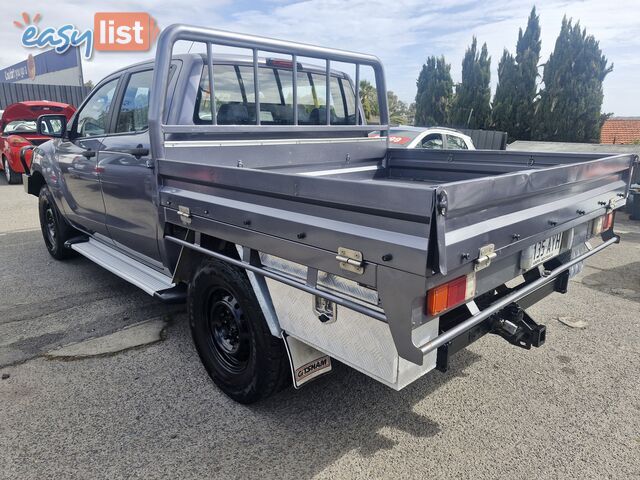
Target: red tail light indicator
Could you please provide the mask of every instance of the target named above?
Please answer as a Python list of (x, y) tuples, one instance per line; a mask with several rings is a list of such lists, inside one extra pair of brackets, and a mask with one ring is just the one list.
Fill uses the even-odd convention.
[(426, 306), (428, 315), (435, 316), (448, 309), (461, 304), (475, 296), (476, 288), (476, 280), (475, 271), (468, 274), (454, 279), (442, 285), (430, 289), (427, 293), (427, 304)]

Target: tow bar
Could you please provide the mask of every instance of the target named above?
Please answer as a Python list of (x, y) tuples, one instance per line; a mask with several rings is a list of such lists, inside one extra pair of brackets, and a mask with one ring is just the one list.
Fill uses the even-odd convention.
[(532, 347), (540, 347), (545, 343), (546, 337), (546, 326), (537, 324), (526, 312), (514, 302), (489, 319), (492, 323), (492, 330), (488, 333), (493, 333), (499, 335), (510, 343), (514, 345), (528, 350)]
[(513, 345), (529, 350), (533, 347), (541, 347), (546, 341), (546, 326), (537, 324), (517, 303), (511, 303), (502, 309), (473, 327), (469, 330), (438, 348), (437, 353), (436, 367), (439, 371), (446, 372), (449, 367), (451, 357), (458, 352), (488, 333), (498, 335)]

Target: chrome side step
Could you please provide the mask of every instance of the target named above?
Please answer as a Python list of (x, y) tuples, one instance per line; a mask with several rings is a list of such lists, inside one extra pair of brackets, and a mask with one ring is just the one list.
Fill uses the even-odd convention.
[(159, 292), (176, 287), (171, 278), (102, 243), (90, 238), (88, 241), (69, 244), (71, 248), (87, 258), (123, 279), (138, 287), (150, 295), (155, 295)]

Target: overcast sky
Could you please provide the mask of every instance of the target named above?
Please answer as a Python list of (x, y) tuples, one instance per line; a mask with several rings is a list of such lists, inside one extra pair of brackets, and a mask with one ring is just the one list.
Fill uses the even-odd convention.
[[(145, 0), (85, 1), (63, 0), (53, 2), (41, 1), (5, 2), (3, 9), (4, 26), (0, 30), (0, 66), (4, 67), (25, 59), (28, 52), (20, 46), (21, 31), (12, 25), (22, 11), (42, 14), (41, 26), (58, 26), (64, 23), (72, 23), (82, 30), (93, 26), (93, 13), (100, 11), (145, 11), (155, 17), (161, 28), (172, 23), (187, 23), (274, 37), (376, 54), (385, 64), (388, 88), (396, 92), (403, 101), (414, 101), (417, 75), (426, 56), (443, 54), (451, 65), (454, 82), (460, 81), (461, 60), (473, 34), (481, 43), (486, 41), (492, 58), (492, 87), (497, 80), (497, 64), (504, 48), (514, 51), (519, 27), (524, 27), (533, 2), (517, 0), (485, 0), (481, 2), (464, 0), (398, 0), (394, 1), (360, 0), (266, 0), (258, 1), (236, 0)], [(603, 110), (621, 116), (640, 115), (640, 9), (638, 0), (615, 0), (553, 1), (536, 2), (541, 23), (542, 37), (542, 63), (553, 48), (564, 14), (577, 21), (599, 40), (602, 50), (615, 67), (604, 83), (605, 96)], [(149, 57), (152, 53), (97, 53), (93, 59), (84, 63), (84, 76), (96, 82), (112, 70)]]

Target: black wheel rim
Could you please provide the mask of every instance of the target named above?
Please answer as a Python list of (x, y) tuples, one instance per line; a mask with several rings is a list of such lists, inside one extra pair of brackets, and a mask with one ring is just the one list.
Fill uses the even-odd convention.
[(208, 343), (220, 366), (232, 374), (236, 374), (246, 369), (250, 356), (250, 344), (247, 326), (243, 310), (232, 293), (222, 287), (213, 291), (209, 299), (207, 313), (207, 323), (209, 330)]
[(45, 201), (43, 206), (45, 223), (44, 228), (45, 234), (50, 247), (53, 248), (56, 243), (56, 223), (55, 214), (51, 205), (48, 201)]

